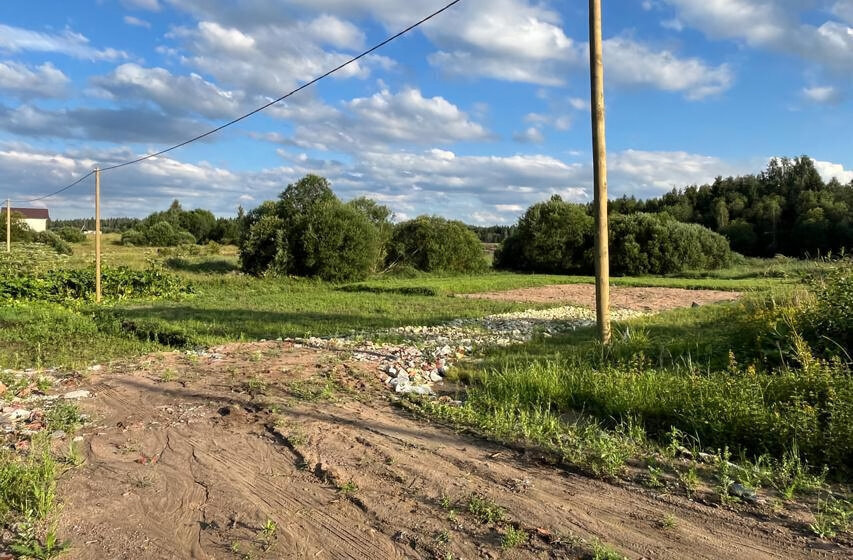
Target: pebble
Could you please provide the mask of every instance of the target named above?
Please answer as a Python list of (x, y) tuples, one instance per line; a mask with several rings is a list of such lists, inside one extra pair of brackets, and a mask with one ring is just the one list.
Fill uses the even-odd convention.
[(72, 391), (63, 395), (63, 398), (70, 400), (86, 398), (90, 397), (91, 395), (90, 391), (82, 389), (80, 390)]
[[(595, 311), (575, 306), (564, 306), (553, 308), (498, 314), (480, 318), (456, 319), (444, 324), (431, 326), (407, 326), (388, 329), (377, 333), (407, 341), (400, 344), (375, 343), (360, 336), (328, 338), (315, 337), (284, 339), (298, 347), (304, 346), (323, 349), (348, 350), (357, 361), (377, 362), (378, 376), (384, 384), (397, 393), (435, 395), (432, 384), (441, 383), (454, 363), (470, 355), (479, 348), (523, 344), (539, 334), (550, 336), (595, 324)], [(612, 310), (612, 320), (622, 320), (643, 315), (640, 311)]]

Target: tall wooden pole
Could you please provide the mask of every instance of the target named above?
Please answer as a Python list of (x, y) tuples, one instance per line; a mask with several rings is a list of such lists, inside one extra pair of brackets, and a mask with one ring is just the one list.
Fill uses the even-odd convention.
[(601, 0), (589, 0), (589, 28), (591, 92), (591, 111), (593, 155), (595, 238), (596, 312), (599, 333), (602, 343), (609, 344), (611, 335), (609, 301), (609, 261), (608, 236), (606, 151), (605, 132), (605, 113), (602, 46)]
[(100, 169), (96, 167), (95, 172), (95, 280), (96, 302), (101, 302), (101, 238), (100, 215)]
[(6, 252), (9, 253), (11, 252), (11, 201), (7, 197), (6, 206)]

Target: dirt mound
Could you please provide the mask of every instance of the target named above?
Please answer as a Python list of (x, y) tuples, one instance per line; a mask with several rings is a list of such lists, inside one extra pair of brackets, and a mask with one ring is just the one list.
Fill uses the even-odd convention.
[[(629, 309), (639, 311), (652, 312), (690, 306), (694, 303), (701, 305), (734, 300), (741, 296), (739, 292), (707, 290), (692, 290), (675, 288), (611, 286), (611, 305), (617, 308)], [(537, 303), (571, 304), (591, 308), (595, 306), (595, 289), (593, 284), (567, 284), (515, 289), (506, 291), (465, 294), (460, 296), (475, 299), (485, 299)]]
[[(579, 558), (581, 540), (599, 539), (632, 558), (843, 558), (848, 551), (831, 544), (818, 551), (819, 542), (777, 521), (698, 504), (681, 497), (656, 494), (625, 484), (612, 484), (556, 469), (537, 459), (434, 424), (395, 407), (371, 371), (339, 354), (275, 342), (218, 347), (202, 357), (165, 353), (97, 375), (87, 387), (95, 396), (81, 403), (96, 421), (84, 429), (86, 464), (64, 476), (59, 489), (64, 504), (58, 532), (73, 540), (67, 558), (328, 558), (332, 559), (439, 558)], [(511, 526), (526, 531), (532, 538), (520, 548), (502, 552), (502, 538)], [(501, 510), (505, 521), (494, 523)], [(662, 523), (670, 515), (676, 524)]]

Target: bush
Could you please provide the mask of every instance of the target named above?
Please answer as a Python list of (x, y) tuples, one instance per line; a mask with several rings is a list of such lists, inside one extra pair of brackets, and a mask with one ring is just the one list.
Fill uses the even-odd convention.
[(195, 244), (196, 240), (194, 236), (188, 232), (180, 229), (176, 229), (173, 225), (166, 221), (160, 221), (152, 225), (148, 226), (141, 224), (138, 229), (131, 229), (122, 234), (121, 243), (125, 245), (139, 246), (170, 247), (188, 244)]
[(616, 275), (670, 274), (692, 269), (715, 269), (730, 265), (733, 256), (725, 238), (700, 225), (682, 223), (662, 214), (645, 214), (639, 213), (625, 216), (617, 215), (610, 219), (610, 251), (611, 271)]
[(57, 253), (62, 254), (69, 255), (73, 253), (71, 246), (58, 235), (51, 231), (43, 231), (35, 234), (35, 242), (42, 243), (48, 245), (54, 249)]
[(310, 276), (332, 281), (341, 281), (362, 279), (377, 267), (381, 249), (379, 231), (372, 219), (383, 211), (388, 216), (388, 210), (377, 205), (369, 212), (357, 205), (346, 205), (338, 201), (325, 178), (309, 175), (296, 183), (289, 185), (276, 201), (267, 201), (244, 216), (241, 223), (240, 258), (243, 271), (255, 275), (268, 274)]
[(387, 261), (391, 265), (410, 266), (425, 272), (439, 272), (460, 273), (479, 272), (487, 267), (483, 253), (483, 248), (477, 236), (464, 223), (457, 221), (450, 221), (434, 216), (421, 216), (416, 219), (400, 223), (394, 229), (388, 252)]
[[(23, 217), (18, 213), (11, 213), (11, 237), (13, 242), (34, 242), (35, 234), (23, 220)], [(4, 208), (0, 213), (0, 241), (6, 242), (6, 225), (7, 215)]]
[(805, 323), (806, 335), (814, 346), (821, 349), (828, 355), (840, 355), (841, 359), (850, 360), (853, 355), (853, 272), (848, 264), (832, 271), (824, 277), (814, 281), (813, 286), (816, 302), (812, 309), (806, 312)]
[(69, 243), (79, 243), (86, 240), (85, 234), (79, 229), (71, 227), (62, 227), (55, 230), (54, 231), (61, 239)]
[(519, 221), (518, 225), (496, 252), (494, 263), (495, 268), (526, 271), (562, 273), (590, 268), (585, 252), (592, 247), (593, 237), (593, 219), (581, 205), (564, 202), (559, 196), (555, 195), (549, 201), (536, 204), (530, 207)]
[[(43, 272), (21, 273), (15, 276), (0, 276), (0, 300), (6, 299), (62, 302), (94, 299), (95, 281), (94, 269), (77, 269), (55, 268)], [(146, 298), (172, 298), (195, 292), (193, 287), (177, 276), (166, 273), (156, 267), (140, 271), (124, 267), (103, 267), (102, 272), (102, 296), (111, 299)]]

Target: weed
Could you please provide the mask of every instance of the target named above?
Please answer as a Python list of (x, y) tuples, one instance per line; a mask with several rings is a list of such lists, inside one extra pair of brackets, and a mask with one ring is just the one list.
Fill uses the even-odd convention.
[(73, 433), (85, 422), (77, 405), (71, 401), (62, 399), (56, 401), (53, 407), (46, 413), (46, 424), (49, 431), (63, 431), (69, 434)]
[(69, 443), (68, 450), (63, 460), (68, 464), (75, 467), (82, 465), (85, 461), (85, 458), (80, 451), (78, 447), (72, 439)]
[(678, 521), (674, 514), (668, 513), (664, 515), (661, 521), (661, 526), (666, 529), (671, 529), (677, 526)]
[(651, 488), (662, 488), (664, 485), (661, 479), (663, 472), (660, 468), (653, 465), (648, 465), (648, 473), (644, 483)]
[(435, 538), (436, 542), (440, 543), (445, 545), (450, 543), (451, 537), (450, 533), (446, 529), (440, 531), (436, 533)]
[(721, 502), (725, 504), (730, 503), (733, 499), (729, 492), (731, 485), (735, 482), (731, 475), (731, 464), (729, 460), (731, 455), (727, 445), (722, 451), (718, 451), (716, 465), (717, 463), (717, 474), (718, 484), (717, 489)]
[(345, 483), (339, 486), (338, 491), (341, 494), (347, 497), (355, 495), (358, 492), (359, 488), (355, 482), (350, 480)]
[(276, 522), (268, 518), (265, 523), (262, 527), (260, 536), (262, 541), (264, 545), (264, 550), (268, 550), (272, 545), (277, 533), (277, 526)]
[(303, 381), (292, 381), (287, 386), (288, 391), (297, 399), (311, 402), (320, 401), (329, 401), (334, 400), (335, 395), (339, 388), (335, 382), (328, 375)]
[(853, 522), (853, 503), (843, 499), (838, 499), (830, 496), (825, 500), (818, 499), (815, 513), (814, 511), (815, 522), (809, 525), (811, 529), (819, 538), (830, 539), (835, 537), (840, 534), (848, 532)]
[(698, 487), (699, 481), (698, 473), (695, 464), (691, 464), (689, 468), (685, 470), (676, 470), (679, 482), (687, 495), (691, 499)]
[(26, 531), (26, 534), (19, 534), (11, 545), (10, 548), (12, 552), (21, 557), (31, 558), (35, 560), (48, 560), (56, 557), (69, 548), (71, 543), (60, 541), (54, 529), (52, 529), (45, 534), (44, 540), (37, 539), (30, 531)]
[(482, 523), (496, 523), (502, 521), (505, 516), (505, 510), (487, 498), (475, 494), (470, 497), (468, 501), (468, 511), (472, 514)]
[(589, 543), (590, 552), (589, 556), (590, 560), (625, 560), (625, 557), (613, 549), (613, 548), (597, 539), (595, 539)]
[(160, 381), (164, 383), (174, 381), (178, 377), (176, 371), (171, 368), (167, 368), (160, 374)]
[(521, 529), (516, 528), (512, 525), (508, 525), (505, 532), (502, 537), (501, 542), (501, 547), (505, 550), (519, 547), (527, 543), (529, 539), (529, 536), (527, 532)]
[(253, 398), (262, 395), (266, 395), (268, 388), (268, 384), (261, 378), (254, 376), (246, 381), (244, 385), (245, 391)]
[(29, 455), (25, 458), (21, 458), (8, 451), (0, 451), (0, 517), (9, 514), (31, 518), (35, 520), (42, 520), (52, 513), (55, 507), (55, 496), (57, 467), (50, 451), (50, 444), (45, 434), (33, 438)]
[(442, 495), (439, 502), (440, 506), (445, 510), (450, 510), (453, 504), (452, 500), (451, 499), (448, 495)]

